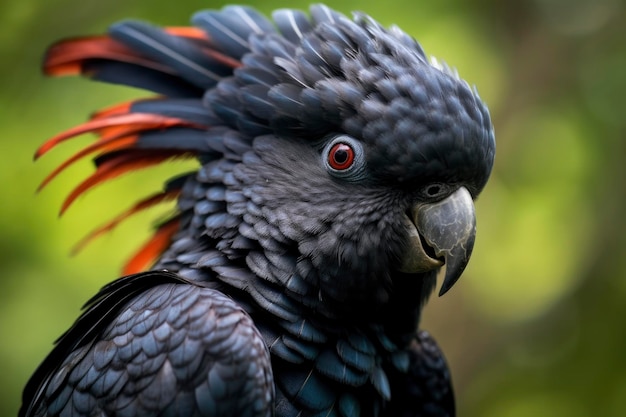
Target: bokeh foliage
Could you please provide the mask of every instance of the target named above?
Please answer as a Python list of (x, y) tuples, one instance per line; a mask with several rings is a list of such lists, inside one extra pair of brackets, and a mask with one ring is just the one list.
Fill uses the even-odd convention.
[[(623, 416), (626, 412), (626, 221), (626, 113), (626, 40), (624, 34), (626, 7), (623, 0), (531, 0), (521, 1), (471, 0), (358, 2), (335, 1), (329, 5), (342, 11), (363, 10), (388, 26), (394, 22), (420, 40), (426, 51), (458, 68), (460, 75), (476, 86), (492, 111), (498, 145), (494, 177), (478, 201), (478, 239), (472, 261), (459, 285), (442, 299), (434, 298), (426, 309), (424, 326), (436, 336), (448, 357), (455, 380), (460, 416), (514, 417), (533, 416)], [(190, 165), (154, 169), (115, 181), (76, 203), (60, 221), (55, 215), (65, 194), (92, 169), (87, 161), (71, 169), (36, 197), (33, 192), (46, 173), (90, 139), (66, 144), (33, 166), (31, 154), (45, 138), (84, 120), (90, 111), (139, 95), (137, 91), (74, 79), (44, 80), (38, 69), (45, 46), (62, 37), (103, 32), (111, 21), (132, 17), (170, 25), (184, 25), (193, 11), (220, 7), (225, 3), (194, 0), (115, 2), (96, 0), (26, 0), (0, 3), (0, 147), (1, 151), (0, 260), (4, 272), (0, 285), (0, 416), (16, 415), (24, 382), (51, 347), (51, 343), (76, 317), (81, 304), (101, 286), (117, 276), (125, 257), (148, 236), (151, 218), (134, 219), (71, 260), (67, 252), (87, 231), (129, 205), (134, 198), (156, 191), (169, 172), (179, 172)], [(278, 7), (307, 8), (308, 1), (271, 1), (247, 1), (266, 13)], [(150, 213), (160, 218), (168, 208)]]

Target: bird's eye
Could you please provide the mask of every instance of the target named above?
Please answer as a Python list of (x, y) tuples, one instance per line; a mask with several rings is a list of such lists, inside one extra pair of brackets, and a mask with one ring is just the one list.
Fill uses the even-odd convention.
[(433, 184), (429, 186), (425, 190), (427, 194), (432, 197), (436, 197), (441, 192), (441, 188), (443, 188), (438, 184)]
[(330, 167), (336, 170), (341, 171), (348, 169), (353, 164), (355, 156), (355, 152), (350, 145), (342, 142), (337, 142), (339, 143), (334, 144), (330, 150), (328, 156), (328, 163)]
[(440, 183), (433, 183), (424, 187), (421, 191), (422, 194), (425, 198), (434, 200), (442, 198), (446, 196), (450, 193), (450, 188), (448, 185)]
[(350, 181), (357, 181), (361, 179), (365, 176), (365, 157), (363, 147), (360, 141), (347, 135), (338, 135), (326, 143), (322, 152), (323, 163), (329, 173), (335, 177)]

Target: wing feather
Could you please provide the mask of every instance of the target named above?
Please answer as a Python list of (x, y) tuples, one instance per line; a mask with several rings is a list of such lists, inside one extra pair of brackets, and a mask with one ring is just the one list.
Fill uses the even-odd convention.
[[(69, 415), (84, 417), (96, 415), (155, 415), (177, 411), (185, 415), (196, 415), (201, 407), (209, 407), (217, 415), (225, 415), (226, 410), (240, 410), (242, 415), (270, 417), (273, 400), (273, 382), (269, 355), (259, 333), (246, 313), (229, 298), (216, 291), (167, 271), (151, 271), (121, 278), (107, 285), (85, 304), (83, 314), (56, 342), (55, 347), (29, 380), (23, 394), (23, 405), (18, 416)], [(171, 348), (175, 340), (186, 341), (177, 349)], [(203, 404), (197, 404), (196, 397), (208, 400)], [(164, 329), (170, 336), (163, 338)]]

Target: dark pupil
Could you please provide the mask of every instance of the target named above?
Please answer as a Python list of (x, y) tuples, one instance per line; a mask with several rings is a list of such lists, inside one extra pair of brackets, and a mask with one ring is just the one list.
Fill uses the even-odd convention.
[(339, 147), (334, 154), (334, 159), (336, 163), (341, 164), (345, 163), (348, 159), (349, 157), (348, 153), (346, 149), (342, 147)]
[(439, 194), (440, 190), (440, 187), (438, 186), (430, 186), (427, 191), (430, 196), (433, 196)]

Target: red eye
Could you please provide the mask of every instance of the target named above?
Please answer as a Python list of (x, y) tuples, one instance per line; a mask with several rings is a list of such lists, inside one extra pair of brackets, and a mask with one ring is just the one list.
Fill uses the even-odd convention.
[(355, 153), (352, 147), (344, 143), (341, 142), (334, 145), (330, 150), (328, 156), (328, 163), (331, 168), (338, 171), (345, 170), (351, 167), (354, 161)]

